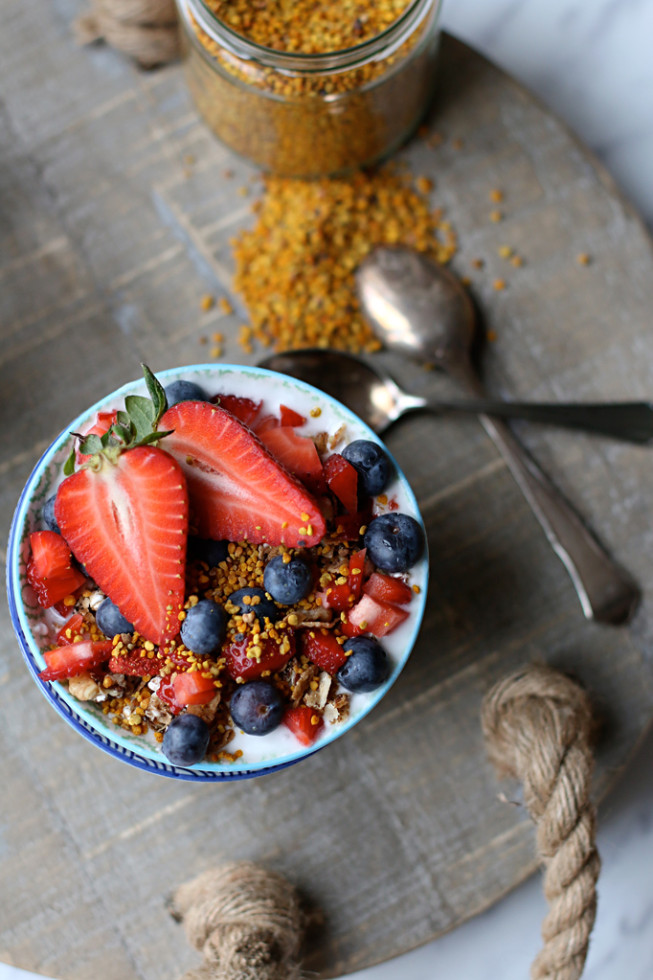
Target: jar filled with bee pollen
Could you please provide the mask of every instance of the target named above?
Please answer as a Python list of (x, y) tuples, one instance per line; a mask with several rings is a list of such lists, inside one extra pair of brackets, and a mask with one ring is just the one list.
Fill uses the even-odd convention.
[(229, 147), (271, 173), (304, 178), (342, 174), (373, 163), (389, 155), (411, 135), (429, 107), (434, 88), (439, 29), (439, 0), (234, 0), (177, 0), (184, 42), (186, 78), (194, 103), (212, 131)]

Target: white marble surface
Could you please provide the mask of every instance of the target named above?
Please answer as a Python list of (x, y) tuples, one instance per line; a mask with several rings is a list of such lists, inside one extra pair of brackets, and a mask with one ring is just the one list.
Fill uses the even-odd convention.
[[(444, 0), (443, 26), (488, 56), (540, 96), (594, 150), (653, 229), (653, 0)], [(653, 968), (653, 734), (648, 736), (617, 790), (601, 809), (599, 839), (603, 868), (599, 883), (599, 908), (585, 973), (586, 980), (652, 980)], [(546, 907), (536, 876), (489, 911), (432, 944), (385, 965), (355, 974), (356, 980), (525, 980), (539, 945), (539, 928)], [(0, 980), (24, 980), (32, 975), (0, 964)]]

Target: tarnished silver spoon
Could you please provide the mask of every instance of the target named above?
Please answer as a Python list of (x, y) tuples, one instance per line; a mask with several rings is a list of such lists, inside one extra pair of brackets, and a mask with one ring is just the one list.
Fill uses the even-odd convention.
[[(484, 398), (485, 393), (469, 358), (476, 325), (475, 309), (464, 288), (448, 270), (414, 251), (403, 247), (380, 247), (372, 251), (356, 272), (357, 287), (364, 312), (387, 347), (432, 363), (446, 372), (473, 397)], [(621, 624), (629, 619), (640, 598), (640, 592), (630, 575), (612, 559), (543, 471), (525, 451), (503, 422), (482, 413), (481, 422), (500, 452), (546, 534), (547, 538), (569, 573), (587, 618), (610, 624)]]

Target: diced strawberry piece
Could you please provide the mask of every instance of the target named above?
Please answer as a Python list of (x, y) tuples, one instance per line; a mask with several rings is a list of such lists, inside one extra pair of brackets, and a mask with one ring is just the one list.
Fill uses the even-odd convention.
[(338, 623), (338, 628), (341, 633), (350, 638), (363, 635), (366, 631), (366, 630), (352, 623), (347, 619)]
[(177, 674), (172, 681), (172, 685), (176, 702), (182, 706), (204, 704), (212, 700), (216, 693), (216, 688), (213, 678), (204, 676), (200, 671), (191, 671)]
[(35, 591), (38, 603), (42, 606), (48, 608), (72, 594), (85, 583), (86, 579), (83, 573), (72, 565), (72, 555), (70, 549), (62, 536), (51, 530), (32, 532), (29, 539), (31, 553), (27, 565), (27, 580)]
[(238, 396), (231, 394), (220, 394), (218, 397), (218, 402), (220, 406), (230, 412), (244, 424), (252, 428), (262, 408), (262, 401), (256, 402), (246, 397)]
[(161, 662), (156, 658), (148, 658), (146, 654), (139, 650), (134, 650), (127, 653), (122, 653), (118, 655), (114, 655), (109, 659), (108, 669), (112, 673), (143, 677), (148, 675), (153, 676), (158, 674), (159, 669)]
[(177, 702), (171, 677), (162, 677), (158, 688), (156, 694), (160, 700), (164, 703), (173, 715), (179, 714), (184, 706)]
[(319, 494), (325, 492), (326, 486), (322, 464), (314, 443), (310, 438), (300, 435), (291, 427), (282, 426), (257, 433), (266, 447), (283, 466), (314, 493)]
[(60, 680), (78, 675), (98, 666), (110, 657), (112, 649), (112, 643), (108, 641), (97, 642), (84, 641), (76, 643), (70, 643), (44, 653), (44, 657), (47, 666), (39, 674), (40, 679), (46, 681)]
[(333, 633), (325, 629), (313, 629), (304, 631), (302, 639), (302, 650), (311, 662), (321, 669), (333, 675), (344, 663), (346, 659), (343, 646), (339, 644)]
[(282, 668), (295, 654), (295, 639), (293, 631), (279, 631), (279, 636), (289, 641), (281, 645), (271, 637), (256, 643), (261, 649), (261, 653), (258, 659), (247, 655), (252, 649), (256, 642), (253, 635), (244, 635), (242, 639), (234, 641), (223, 648), (222, 655), (226, 659), (227, 669), (229, 673), (234, 679), (241, 678), (248, 680), (261, 676), (263, 672), (273, 672)]
[(413, 593), (409, 585), (402, 580), (380, 572), (374, 572), (363, 586), (363, 592), (378, 601), (398, 605), (404, 605), (412, 601)]
[(185, 582), (185, 559), (188, 524), (188, 495), (183, 472), (171, 455), (158, 447), (139, 446), (122, 453), (114, 463), (104, 458), (96, 471), (82, 469), (68, 477), (59, 488), (55, 508), (55, 515), (62, 534), (97, 585), (107, 594), (144, 638), (162, 646), (179, 632), (178, 614), (183, 606)]
[(289, 708), (285, 711), (282, 721), (296, 737), (302, 745), (309, 746), (314, 742), (323, 725), (323, 720), (315, 710), (305, 705), (301, 705)]
[(327, 484), (332, 492), (338, 499), (348, 513), (353, 514), (358, 510), (358, 474), (356, 470), (344, 457), (336, 453), (327, 458), (324, 465), (324, 471)]
[(352, 608), (347, 617), (347, 623), (348, 627), (354, 627), (362, 632), (370, 633), (377, 637), (381, 637), (390, 633), (408, 617), (408, 611), (399, 607), (383, 602), (379, 602), (368, 595), (363, 595), (359, 602)]
[[(117, 411), (100, 411), (97, 414), (95, 423), (82, 435), (87, 436), (93, 434), (100, 436), (104, 435), (117, 420)], [(81, 465), (91, 458), (90, 454), (83, 454), (77, 450), (76, 457), (77, 465)]]
[(363, 549), (351, 555), (349, 563), (349, 576), (348, 574), (349, 585), (355, 599), (359, 599), (363, 591), (363, 582), (365, 563), (366, 549)]
[(338, 612), (345, 611), (351, 608), (355, 601), (355, 598), (348, 584), (338, 584), (326, 587), (326, 591), (323, 595), (326, 606), (333, 609)]
[(288, 406), (281, 404), (280, 407), (280, 418), (282, 426), (298, 427), (306, 423), (306, 418)]
[(166, 450), (178, 460), (186, 476), (192, 506), (199, 536), (219, 540), (239, 541), (245, 539), (255, 544), (266, 542), (273, 545), (284, 544), (291, 547), (317, 545), (326, 532), (325, 523), (316, 501), (306, 491), (270, 454), (256, 437), (228, 412), (208, 402), (180, 402), (167, 411), (160, 422), (161, 428), (174, 430), (165, 440)]
[(276, 415), (269, 414), (262, 417), (253, 428), (256, 434), (260, 437), (261, 434), (271, 429), (278, 428), (281, 424), (280, 420)]
[(61, 646), (80, 641), (76, 638), (86, 639), (90, 639), (90, 629), (84, 620), (82, 614), (76, 613), (63, 625), (57, 634), (56, 638), (57, 644)]

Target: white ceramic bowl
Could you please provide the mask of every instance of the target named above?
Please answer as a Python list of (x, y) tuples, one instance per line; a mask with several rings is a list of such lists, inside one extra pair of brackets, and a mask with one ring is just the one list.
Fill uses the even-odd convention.
[[(346, 721), (325, 727), (315, 743), (304, 749), (284, 726), (265, 736), (237, 735), (238, 745), (244, 753), (237, 763), (202, 762), (190, 768), (179, 768), (169, 763), (153, 738), (132, 735), (110, 723), (97, 705), (75, 699), (64, 684), (43, 682), (38, 675), (45, 665), (43, 652), (49, 648), (63, 621), (53, 611), (40, 608), (26, 578), (29, 533), (45, 527), (41, 515), (43, 505), (62, 479), (62, 466), (72, 447), (70, 432), (85, 431), (98, 411), (122, 407), (125, 394), (147, 394), (143, 379), (126, 385), (99, 401), (67, 426), (38, 461), (20, 497), (11, 526), (7, 562), (7, 583), (11, 619), (26, 663), (42, 693), (71, 726), (99, 748), (133, 766), (179, 779), (208, 781), (245, 778), (273, 771), (297, 762), (345, 734), (385, 696), (402, 669), (412, 649), (420, 627), (427, 594), (428, 560), (427, 550), (411, 571), (411, 582), (420, 587), (410, 605), (410, 617), (381, 642), (390, 656), (392, 667), (388, 679), (372, 693), (351, 695), (351, 712)], [(319, 390), (295, 379), (254, 367), (234, 365), (193, 365), (160, 372), (156, 375), (164, 386), (177, 379), (197, 381), (210, 395), (221, 391), (264, 400), (264, 410), (275, 411), (282, 402), (308, 418), (300, 433), (333, 432), (345, 425), (345, 443), (361, 437), (381, 443), (378, 437), (351, 411)], [(422, 523), (417, 503), (408, 483), (394, 461), (394, 478), (385, 493), (399, 502), (399, 509)], [(319, 418), (313, 418), (309, 412), (319, 406)]]

